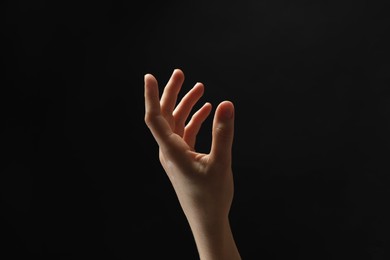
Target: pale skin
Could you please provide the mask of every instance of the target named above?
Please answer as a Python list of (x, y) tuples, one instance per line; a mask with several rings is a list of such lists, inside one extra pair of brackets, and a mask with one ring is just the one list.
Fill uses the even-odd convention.
[(216, 108), (213, 119), (211, 148), (209, 153), (200, 153), (195, 150), (196, 139), (202, 124), (211, 113), (212, 107), (211, 103), (206, 103), (198, 110), (192, 113), (193, 108), (202, 96), (204, 92), (204, 85), (200, 83), (195, 84), (193, 88), (187, 92), (181, 100), (177, 100), (185, 78), (182, 70), (175, 69), (166, 85), (160, 98), (158, 80), (151, 74), (146, 74), (144, 78), (145, 110), (145, 121), (159, 147), (159, 157), (161, 164), (174, 188), (180, 204), (191, 228), (198, 251), (201, 260), (241, 260), (232, 232), (229, 220), (229, 215), (234, 193), (233, 173), (231, 165), (232, 159), (231, 155), (234, 131), (234, 104), (230, 101), (223, 101)]

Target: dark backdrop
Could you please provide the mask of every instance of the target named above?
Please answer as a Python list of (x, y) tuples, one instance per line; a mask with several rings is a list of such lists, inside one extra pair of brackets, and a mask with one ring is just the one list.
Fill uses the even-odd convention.
[[(389, 31), (388, 10), (385, 5), (366, 1), (206, 1), (17, 1), (2, 2), (3, 29), (1, 102), (2, 106), (1, 165), (0, 252), (2, 259), (30, 259), (34, 256), (44, 259), (198, 259), (192, 235), (170, 184), (158, 161), (158, 148), (144, 122), (143, 74), (154, 73), (162, 89), (174, 68), (181, 68), (187, 77), (181, 95), (200, 80), (207, 88), (201, 102), (209, 101), (215, 105), (226, 98), (236, 105), (236, 130), (233, 154), (233, 163), (236, 191), (231, 213), (232, 228), (243, 259), (386, 259), (389, 255), (388, 193), (389, 187), (390, 124), (389, 41), (385, 39)], [(211, 117), (205, 123), (199, 135), (198, 150), (207, 152), (210, 144)]]

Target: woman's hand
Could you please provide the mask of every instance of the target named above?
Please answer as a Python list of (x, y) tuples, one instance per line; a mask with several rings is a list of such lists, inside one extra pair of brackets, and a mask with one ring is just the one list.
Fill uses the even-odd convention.
[(152, 74), (145, 74), (145, 121), (159, 146), (159, 159), (174, 188), (181, 206), (188, 220), (195, 237), (201, 259), (240, 259), (231, 234), (228, 218), (234, 192), (233, 177), (231, 165), (231, 154), (234, 131), (234, 107), (232, 102), (224, 101), (219, 104), (215, 112), (212, 130), (212, 141), (210, 153), (200, 153), (195, 150), (196, 138), (202, 124), (209, 115), (212, 109), (211, 103), (206, 103), (188, 119), (194, 106), (204, 93), (204, 87), (202, 83), (197, 83), (182, 99), (176, 106), (177, 97), (184, 81), (184, 73), (179, 69), (175, 69), (166, 85), (160, 100), (158, 82)]

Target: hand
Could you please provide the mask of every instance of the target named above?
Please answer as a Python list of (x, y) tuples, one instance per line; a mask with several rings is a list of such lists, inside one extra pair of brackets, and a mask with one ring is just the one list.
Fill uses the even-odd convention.
[[(212, 129), (212, 141), (210, 153), (206, 154), (195, 151), (196, 138), (202, 124), (209, 115), (212, 109), (211, 103), (206, 103), (188, 119), (192, 109), (204, 92), (204, 87), (203, 83), (197, 83), (182, 99), (176, 106), (177, 97), (184, 81), (184, 73), (179, 69), (175, 69), (166, 85), (160, 100), (158, 82), (152, 74), (145, 74), (145, 122), (159, 145), (159, 159), (176, 193), (181, 206), (194, 233), (199, 248), (209, 248), (203, 251), (205, 256), (218, 255), (217, 250), (226, 250), (216, 247), (227, 246), (226, 240), (232, 242), (230, 227), (228, 223), (228, 217), (234, 193), (233, 177), (231, 165), (231, 154), (234, 130), (234, 107), (232, 102), (228, 101), (221, 102), (216, 109)], [(227, 257), (223, 259), (239, 259)]]
[(233, 138), (233, 104), (228, 101), (223, 102), (218, 106), (213, 124), (213, 135), (211, 152), (207, 154), (195, 152), (195, 145), (196, 137), (201, 126), (212, 110), (211, 103), (207, 103), (194, 114), (189, 122), (185, 124), (193, 107), (203, 94), (204, 88), (203, 83), (197, 83), (183, 98), (176, 107), (177, 96), (184, 81), (184, 73), (176, 68), (167, 84), (160, 100), (157, 80), (150, 74), (145, 75), (145, 122), (151, 131), (159, 146), (159, 153), (160, 161), (174, 188), (184, 212), (189, 219), (200, 217), (206, 221), (217, 221), (227, 216), (229, 211), (233, 196), (233, 182), (231, 166), (231, 150)]

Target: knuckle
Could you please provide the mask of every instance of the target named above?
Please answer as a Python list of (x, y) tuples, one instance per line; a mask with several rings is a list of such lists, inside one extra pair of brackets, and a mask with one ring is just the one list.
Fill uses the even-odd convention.
[(153, 116), (152, 116), (149, 114), (145, 114), (144, 120), (147, 126), (148, 124), (148, 126), (152, 125), (154, 120), (153, 121)]

